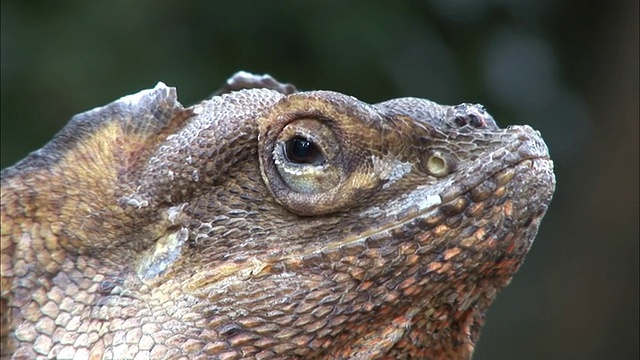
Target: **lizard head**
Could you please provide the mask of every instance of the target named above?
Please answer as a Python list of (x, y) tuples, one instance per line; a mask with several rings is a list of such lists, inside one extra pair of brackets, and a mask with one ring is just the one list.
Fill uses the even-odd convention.
[[(78, 116), (50, 145), (3, 174), (3, 189), (17, 187), (15, 198), (3, 195), (3, 223), (17, 223), (18, 216), (36, 219), (28, 210), (10, 211), (33, 185), (24, 186), (24, 179), (44, 179), (61, 197), (37, 195), (44, 215), (33, 221), (55, 228), (49, 240), (60, 264), (31, 272), (49, 276), (54, 289), (62, 272), (88, 279), (82, 314), (90, 321), (114, 327), (86, 347), (92, 351), (128, 355), (132, 345), (118, 347), (110, 333), (141, 334), (135, 346), (150, 332), (155, 334), (150, 350), (160, 354), (227, 354), (373, 358), (406, 355), (425, 358), (471, 356), (486, 311), (500, 289), (508, 283), (529, 249), (554, 191), (553, 166), (541, 136), (527, 125), (501, 129), (479, 105), (442, 106), (424, 99), (404, 98), (371, 105), (335, 92), (319, 91), (284, 94), (270, 89), (241, 90), (214, 97), (184, 110), (171, 89), (161, 86)], [(40, 241), (20, 220), (20, 231)], [(31, 321), (17, 309), (14, 322)], [(140, 323), (127, 328), (116, 325), (131, 320)], [(19, 240), (2, 237), (18, 250)], [(59, 326), (61, 332), (74, 332), (66, 326)], [(55, 174), (56, 180), (47, 179), (42, 174)], [(62, 185), (63, 179), (74, 179), (74, 183)], [(14, 299), (27, 295), (14, 291)]]

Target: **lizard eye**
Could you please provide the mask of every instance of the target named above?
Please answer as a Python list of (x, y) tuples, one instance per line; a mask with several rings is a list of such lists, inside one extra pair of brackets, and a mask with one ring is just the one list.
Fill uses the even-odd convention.
[[(381, 178), (371, 174), (371, 155), (368, 151), (371, 145), (369, 140), (376, 134), (377, 127), (369, 127), (373, 119), (378, 119), (379, 115), (371, 108), (350, 97), (330, 92), (295, 93), (286, 97), (263, 114), (258, 119), (258, 153), (262, 178), (268, 190), (276, 202), (292, 213), (302, 216), (313, 216), (329, 214), (347, 209), (366, 201), (369, 196), (376, 193), (381, 182)], [(371, 136), (362, 136), (361, 132), (366, 130)]]
[(330, 127), (321, 120), (311, 119), (300, 119), (286, 125), (278, 137), (272, 156), (278, 173), (288, 188), (296, 192), (306, 194), (315, 194), (324, 192), (334, 187), (341, 181), (341, 168), (335, 164), (335, 160), (339, 146), (334, 134)]
[(294, 137), (285, 142), (285, 156), (290, 162), (298, 164), (321, 164), (324, 160), (324, 156), (316, 144), (311, 140), (301, 137)]

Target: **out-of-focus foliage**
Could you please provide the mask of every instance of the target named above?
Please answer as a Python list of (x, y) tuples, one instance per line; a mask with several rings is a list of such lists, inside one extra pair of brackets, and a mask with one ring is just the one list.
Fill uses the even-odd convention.
[(189, 105), (212, 93), (232, 73), (239, 69), (270, 73), (280, 80), (293, 82), (303, 89), (333, 89), (373, 102), (401, 96), (425, 97), (444, 103), (483, 102), (501, 125), (527, 122), (542, 132), (550, 147), (558, 175), (557, 193), (534, 247), (513, 284), (505, 290), (491, 310), (475, 359), (637, 359), (639, 354), (638, 195), (638, 1), (601, 2), (534, 0), (508, 0), (352, 1), (124, 2), (31, 2), (6, 0), (1, 4), (1, 167), (6, 167), (44, 144), (72, 115), (161, 82), (177, 87), (182, 104)]

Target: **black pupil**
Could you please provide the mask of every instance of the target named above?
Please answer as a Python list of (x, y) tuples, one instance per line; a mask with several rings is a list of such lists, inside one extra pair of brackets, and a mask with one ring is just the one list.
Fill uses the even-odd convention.
[(310, 164), (319, 163), (321, 160), (321, 153), (317, 146), (312, 142), (307, 139), (300, 137), (294, 137), (286, 142), (286, 155), (289, 160), (294, 163), (303, 164)]

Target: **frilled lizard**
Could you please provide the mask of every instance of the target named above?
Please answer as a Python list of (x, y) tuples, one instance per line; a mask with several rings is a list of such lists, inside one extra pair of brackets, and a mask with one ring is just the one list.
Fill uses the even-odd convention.
[(1, 173), (2, 358), (23, 359), (298, 359), (467, 359), (472, 355), (486, 311), (500, 289), (508, 284), (531, 245), (555, 187), (552, 161), (540, 134), (526, 125), (501, 129), (480, 105), (444, 106), (419, 98), (402, 98), (371, 105), (339, 93), (327, 91), (300, 92), (267, 76), (238, 73), (213, 97), (186, 109), (177, 101), (176, 90), (162, 84), (76, 116), (49, 144)]

